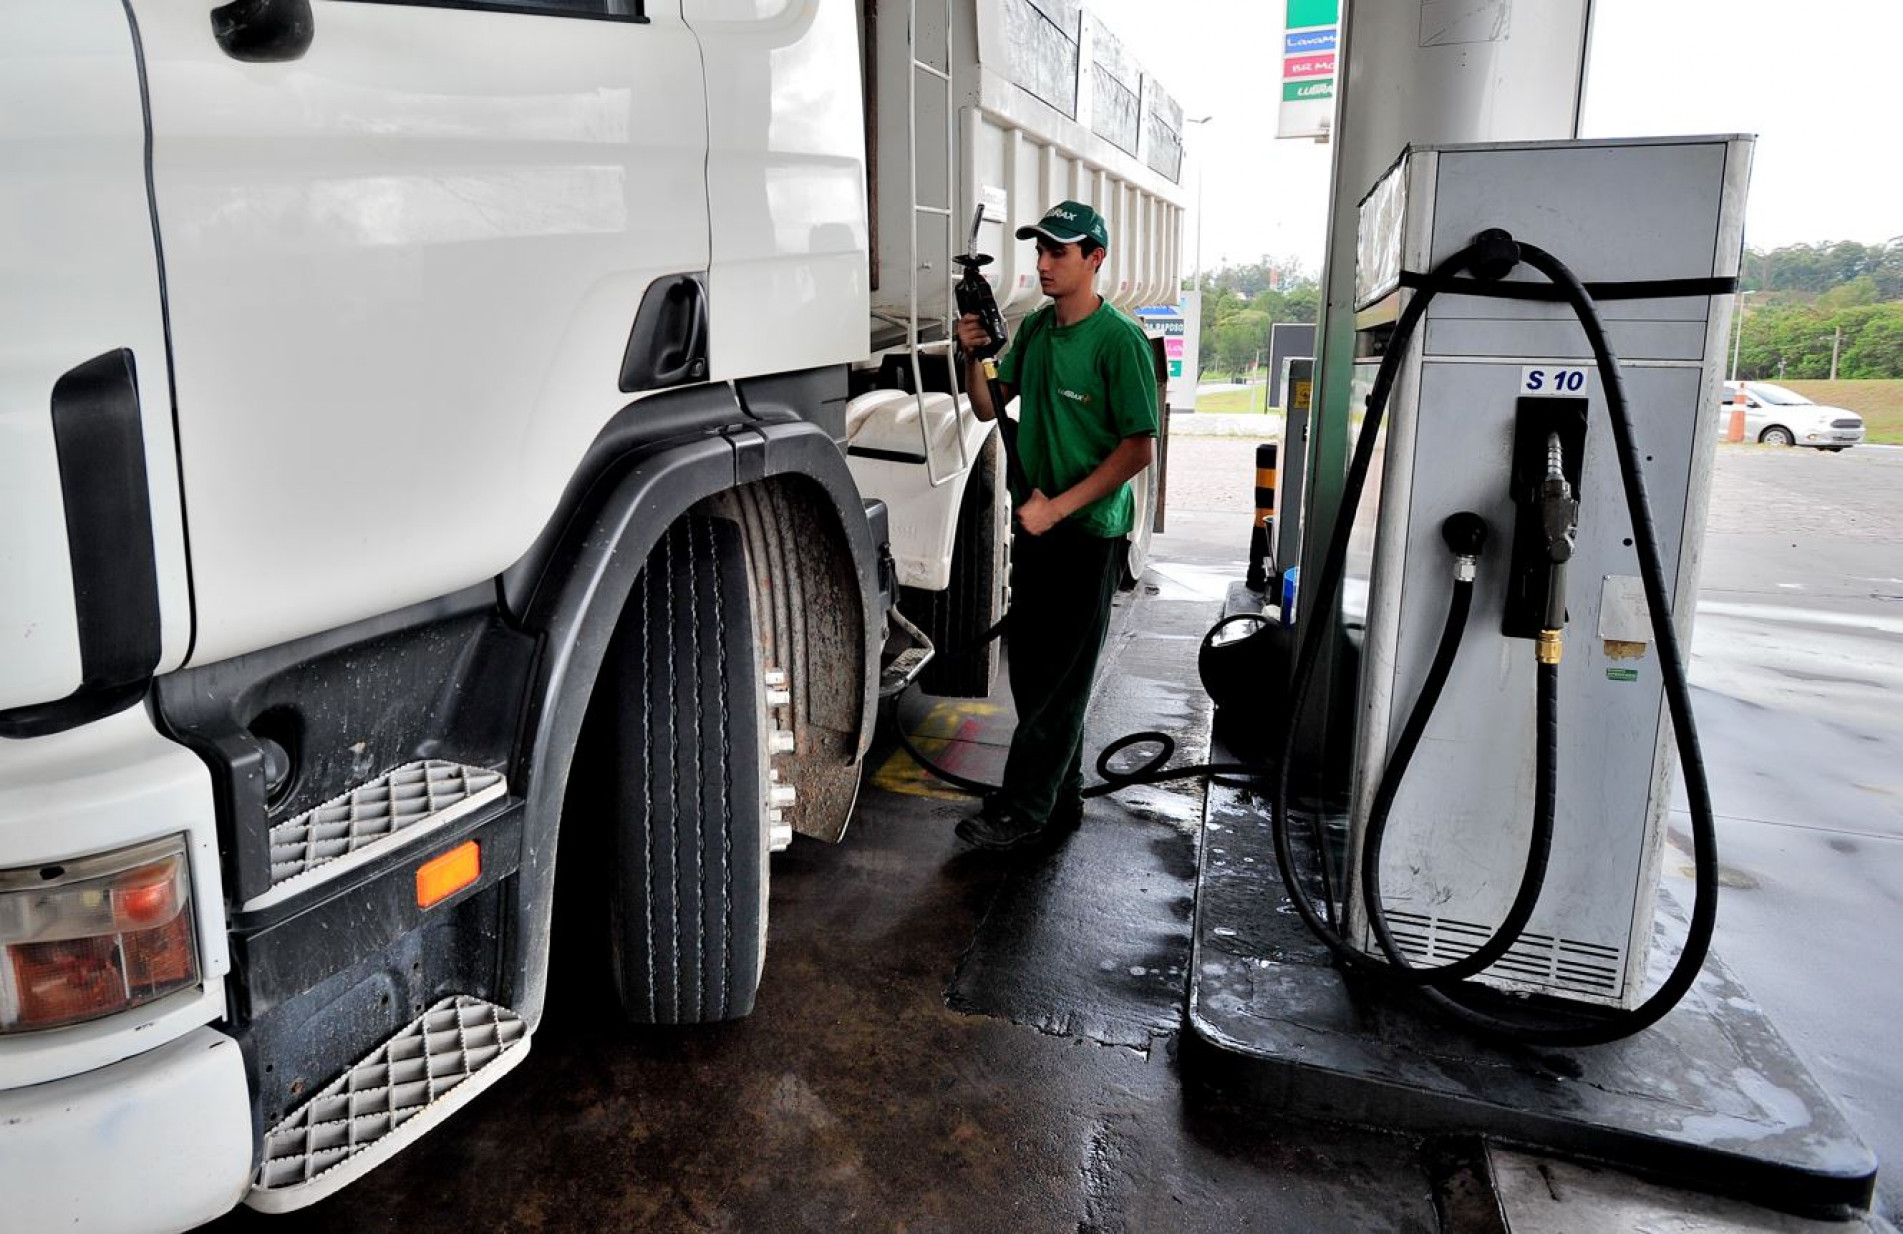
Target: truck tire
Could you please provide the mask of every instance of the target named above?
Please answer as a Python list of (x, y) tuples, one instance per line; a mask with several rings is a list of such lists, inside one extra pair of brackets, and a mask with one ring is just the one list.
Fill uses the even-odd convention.
[(1148, 562), (1155, 521), (1161, 462), (1154, 462), (1132, 481), (1135, 510), (1133, 528), (1127, 539), (1128, 546), (1120, 572), (1119, 587), (1124, 591), (1134, 590)]
[(621, 619), (606, 671), (613, 691), (611, 765), (614, 810), (609, 915), (613, 964), (622, 1011), (631, 1023), (702, 1023), (740, 1018), (751, 1012), (764, 959), (768, 839), (764, 693), (741, 532), (728, 520), (695, 515), (676, 521), (650, 555)]
[(994, 505), (998, 495), (996, 469), (982, 464), (974, 467), (960, 503), (948, 586), (943, 592), (903, 586), (899, 589), (899, 609), (928, 636), (938, 652), (919, 676), (919, 688), (928, 694), (944, 697), (985, 698), (997, 677), (998, 641), (980, 642), (1000, 615), (993, 599), (1000, 589)]

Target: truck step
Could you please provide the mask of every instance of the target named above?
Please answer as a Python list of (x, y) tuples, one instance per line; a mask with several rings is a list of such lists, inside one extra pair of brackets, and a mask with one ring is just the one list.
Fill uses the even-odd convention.
[(521, 1062), (529, 1052), (529, 1027), (513, 1011), (471, 996), (457, 995), (441, 1000), (267, 1132), (261, 1163), (244, 1203), (268, 1214), (293, 1211), (334, 1193), (394, 1156)]
[(243, 905), (247, 911), (277, 903), (319, 883), (328, 881), (393, 849), (409, 845), (506, 793), (506, 781), (499, 772), (442, 760), (422, 760), (405, 764), (270, 829), (271, 888)]
[(879, 695), (882, 700), (893, 697), (914, 681), (933, 658), (935, 650), (929, 638), (900, 612), (896, 606), (889, 610), (890, 627), (882, 657)]

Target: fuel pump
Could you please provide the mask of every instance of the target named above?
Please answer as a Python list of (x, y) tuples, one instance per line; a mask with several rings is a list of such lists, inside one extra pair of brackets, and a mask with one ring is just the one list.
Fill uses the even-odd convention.
[[(1344, 890), (1326, 878), (1319, 906), (1299, 883), (1288, 833), (1288, 782), (1295, 723), (1284, 740), (1273, 821), (1285, 886), (1300, 913), (1346, 966), (1415, 985), (1447, 1012), (1483, 1030), (1554, 1044), (1586, 1044), (1628, 1034), (1664, 1015), (1698, 975), (1715, 921), (1716, 868), (1711, 813), (1684, 671), (1715, 428), (1714, 417), (1729, 302), (1738, 266), (1751, 139), (1717, 137), (1410, 149), (1361, 204), (1357, 268), (1357, 389), (1368, 395), (1335, 533), (1326, 547), (1297, 655), (1290, 710), (1301, 715), (1334, 621), (1359, 655)], [(1674, 763), (1684, 773), (1695, 843), (1696, 892), (1688, 941), (1668, 979), (1650, 996), (1643, 994)]]

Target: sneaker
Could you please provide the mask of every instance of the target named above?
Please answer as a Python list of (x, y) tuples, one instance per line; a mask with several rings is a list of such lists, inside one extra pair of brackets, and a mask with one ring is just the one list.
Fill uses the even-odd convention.
[(975, 847), (993, 851), (1009, 851), (1034, 845), (1045, 837), (1046, 829), (1043, 824), (1009, 809), (994, 812), (982, 811), (960, 820), (954, 830), (958, 838)]

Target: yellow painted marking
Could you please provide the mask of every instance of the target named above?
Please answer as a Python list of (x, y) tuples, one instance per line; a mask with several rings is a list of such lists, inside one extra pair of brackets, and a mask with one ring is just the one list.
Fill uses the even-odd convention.
[[(942, 755), (956, 744), (974, 742), (985, 721), (1000, 714), (1004, 709), (998, 705), (978, 700), (942, 700), (934, 704), (910, 739), (926, 757), (943, 763)], [(895, 750), (873, 775), (872, 785), (886, 791), (927, 798), (952, 801), (966, 799), (970, 796), (944, 783), (923, 768), (902, 747)], [(962, 768), (950, 768), (973, 778), (981, 778)]]
[(1278, 477), (1278, 470), (1270, 468), (1258, 468), (1256, 475), (1256, 485), (1266, 487), (1275, 487)]

